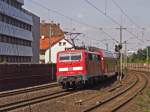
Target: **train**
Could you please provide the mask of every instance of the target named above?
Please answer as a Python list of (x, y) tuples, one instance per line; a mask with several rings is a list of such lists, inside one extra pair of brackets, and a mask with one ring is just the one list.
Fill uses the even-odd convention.
[(118, 61), (117, 56), (113, 53), (109, 51), (96, 48), (98, 49), (77, 49), (61, 51), (57, 53), (57, 65), (56, 63), (57, 69), (56, 75), (57, 77), (57, 81), (62, 88), (66, 89), (71, 88), (75, 88), (80, 86), (84, 86), (88, 84), (92, 84), (98, 81), (100, 81), (112, 76), (117, 75), (118, 75)]

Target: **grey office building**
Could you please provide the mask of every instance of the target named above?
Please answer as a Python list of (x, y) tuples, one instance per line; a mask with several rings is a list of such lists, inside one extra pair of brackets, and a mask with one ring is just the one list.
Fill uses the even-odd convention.
[(40, 25), (40, 18), (30, 12), (29, 12), (22, 8), (22, 7), (24, 4), (24, 0), (0, 0), (0, 63), (38, 63), (39, 61), (39, 51)]

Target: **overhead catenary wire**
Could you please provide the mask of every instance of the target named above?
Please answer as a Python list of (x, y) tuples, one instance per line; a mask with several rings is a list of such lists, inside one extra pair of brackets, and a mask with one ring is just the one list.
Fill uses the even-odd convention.
[[(52, 9), (49, 8), (41, 4), (40, 3), (33, 0), (30, 0), (30, 2), (32, 2), (37, 5), (49, 11), (54, 13), (67, 19), (74, 22), (79, 24), (82, 25), (95, 29), (100, 31), (106, 35), (112, 40), (118, 43), (118, 42), (115, 38), (111, 36), (112, 35), (103, 30), (106, 28), (99, 27), (85, 23), (77, 20), (68, 16), (67, 16), (64, 14), (56, 10)], [(125, 30), (133, 36), (137, 38), (135, 39), (137, 39), (142, 42), (142, 40), (137, 37), (139, 36), (137, 36), (132, 32), (128, 30)], [(112, 18), (112, 22), (113, 20), (116, 24), (120, 25), (121, 24), (111, 17), (108, 19), (111, 19)], [(102, 11), (104, 15), (110, 16), (106, 14), (107, 13)]]
[[(114, 23), (120, 26), (122, 26), (120, 23), (110, 16), (100, 9), (98, 8), (92, 3), (88, 0), (84, 0), (85, 2), (95, 9), (100, 13), (109, 19)], [(137, 37), (139, 36), (137, 36), (133, 33), (127, 29), (126, 30), (126, 31), (140, 41), (143, 42), (142, 40)]]
[(100, 13), (105, 16), (109, 19), (114, 23), (120, 26), (121, 24), (114, 19), (106, 13), (98, 8), (92, 3), (88, 0), (84, 0), (85, 2), (94, 8)]
[[(92, 40), (98, 41), (104, 44), (103, 42), (106, 41), (111, 40), (113, 39), (103, 39), (101, 40), (93, 38)], [(90, 38), (88, 35), (84, 34), (83, 33), (84, 37), (89, 38)]]
[(45, 9), (46, 10), (50, 11), (54, 13), (67, 19), (71, 21), (75, 21), (74, 22), (79, 24), (82, 25), (89, 27), (93, 29), (95, 29), (99, 31), (100, 31), (106, 35), (111, 39), (116, 42), (119, 42), (114, 38), (110, 35), (110, 34), (105, 31), (104, 31), (102, 27), (99, 27), (92, 25), (82, 22), (79, 21), (70, 17), (63, 14), (58, 11), (48, 8), (45, 6), (33, 0), (30, 0), (30, 1), (39, 6)]
[(30, 2), (32, 2), (37, 5), (44, 9), (52, 12), (67, 19), (71, 21), (75, 21), (74, 22), (79, 24), (82, 25), (89, 27), (93, 29), (95, 29), (99, 31), (100, 31), (106, 35), (111, 39), (116, 42), (119, 42), (114, 38), (110, 35), (110, 34), (105, 31), (104, 31), (102, 27), (99, 27), (92, 25), (82, 22), (79, 21), (75, 19), (65, 15), (62, 13), (60, 13), (60, 12), (53, 9), (51, 9), (33, 0), (30, 0)]
[[(115, 0), (112, 0), (112, 1), (115, 5), (115, 6), (119, 8), (122, 13), (128, 18), (128, 20), (138, 28), (143, 30), (145, 28), (143, 28), (131, 19), (120, 6)], [(144, 40), (138, 38), (139, 37), (134, 34), (130, 31), (128, 30), (129, 33), (136, 36), (134, 37), (137, 37), (138, 39), (139, 40), (142, 42), (144, 42)]]
[(115, 0), (112, 0), (112, 1), (115, 5), (115, 6), (119, 8), (122, 13), (127, 17), (129, 21), (137, 27), (141, 29), (141, 27), (128, 16), (125, 12), (119, 5)]
[(80, 24), (91, 27), (96, 28), (94, 26), (81, 22), (74, 19), (63, 14), (58, 11), (57, 11), (53, 9), (48, 8), (45, 6), (33, 0), (30, 0), (30, 1), (44, 9), (49, 10), (47, 11), (52, 12), (65, 18), (71, 21), (73, 21), (79, 24)]
[[(126, 31), (128, 31), (128, 33), (129, 33), (135, 37), (137, 38), (135, 39), (137, 39), (141, 42), (143, 42), (145, 41), (139, 38), (138, 37), (138, 36), (133, 33), (132, 32), (126, 29)], [(128, 41), (128, 40), (127, 39), (127, 41)]]
[[(102, 14), (109, 19), (114, 23), (120, 26), (120, 43), (122, 46), (122, 29), (124, 29), (121, 24), (112, 17), (107, 14), (98, 8), (92, 3), (88, 0), (84, 0), (85, 2), (95, 9), (100, 13)], [(122, 76), (122, 49), (119, 50), (120, 56), (120, 74), (121, 74), (119, 79), (120, 79), (121, 82)], [(143, 42), (143, 40), (139, 39), (138, 36), (137, 36), (130, 31), (126, 29), (126, 31), (132, 35), (141, 42)]]
[[(133, 21), (123, 10), (118, 4), (115, 0), (112, 0), (113, 2), (121, 11), (130, 21), (132, 23), (139, 28), (143, 30), (144, 29), (146, 28), (143, 28)], [(134, 35), (133, 33), (128, 31), (129, 33)], [(141, 40), (143, 43), (143, 40), (142, 39), (138, 39)], [(137, 35), (135, 35), (135, 36), (136, 36)], [(138, 38), (138, 37), (137, 36), (137, 38)]]
[[(100, 42), (102, 44), (106, 46), (107, 42), (106, 44), (105, 41), (111, 40), (113, 39), (101, 39), (103, 40), (95, 39), (91, 39), (94, 40), (96, 42)], [(84, 34), (83, 35), (84, 38), (88, 38), (89, 40), (90, 37), (88, 35)]]

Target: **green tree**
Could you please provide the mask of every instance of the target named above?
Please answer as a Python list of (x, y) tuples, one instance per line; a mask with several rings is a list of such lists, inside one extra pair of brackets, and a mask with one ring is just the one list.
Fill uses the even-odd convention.
[[(147, 48), (143, 48), (145, 49), (140, 49), (136, 52), (138, 53), (134, 53), (129, 57), (128, 58), (128, 62), (135, 63), (145, 63), (147, 60)], [(150, 46), (148, 46), (148, 56), (150, 57)], [(148, 59), (150, 60), (150, 58)], [(150, 62), (150, 61), (149, 61), (149, 62)]]

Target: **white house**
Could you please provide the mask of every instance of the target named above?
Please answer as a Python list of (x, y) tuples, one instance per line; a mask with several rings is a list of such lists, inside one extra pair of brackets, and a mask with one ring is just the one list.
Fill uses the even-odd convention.
[[(40, 57), (40, 63), (50, 63), (48, 62), (56, 63), (57, 55), (57, 54), (59, 51), (63, 51), (67, 48), (71, 48), (73, 47), (72, 43), (68, 41), (68, 40), (63, 37), (54, 37), (50, 38), (50, 40), (49, 42), (49, 38), (45, 37), (43, 38), (41, 38), (40, 41), (40, 52), (41, 50)], [(51, 61), (49, 61), (49, 48), (50, 46), (48, 45), (51, 45)]]

